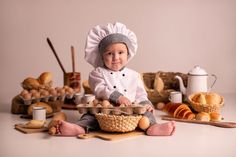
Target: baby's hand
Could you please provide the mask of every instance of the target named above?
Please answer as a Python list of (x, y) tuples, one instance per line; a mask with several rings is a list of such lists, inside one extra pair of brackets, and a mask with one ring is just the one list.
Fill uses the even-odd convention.
[(154, 109), (152, 105), (148, 104), (146, 106), (145, 104), (147, 111), (148, 111), (153, 113)]
[(118, 99), (118, 103), (120, 104), (124, 104), (126, 106), (131, 106), (132, 102), (127, 98), (124, 96), (120, 96)]

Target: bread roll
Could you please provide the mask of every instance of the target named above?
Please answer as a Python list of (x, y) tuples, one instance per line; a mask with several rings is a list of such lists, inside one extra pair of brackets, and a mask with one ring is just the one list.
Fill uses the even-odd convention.
[(221, 102), (221, 98), (218, 94), (214, 93), (210, 93), (206, 94), (205, 98), (206, 96), (206, 100), (207, 104), (220, 104)]
[(204, 112), (201, 112), (196, 115), (196, 120), (205, 121), (210, 121), (210, 115), (208, 113)]
[(49, 84), (52, 80), (52, 74), (49, 72), (45, 72), (41, 74), (38, 79), (41, 85), (42, 83), (42, 85)]
[(46, 114), (50, 114), (53, 113), (53, 110), (51, 106), (43, 102), (38, 102), (34, 104), (32, 104), (29, 106), (27, 111), (28, 115), (32, 115), (33, 111), (33, 107), (35, 106), (38, 107), (44, 107), (46, 110)]
[(216, 112), (212, 112), (211, 114), (210, 112), (210, 120), (216, 122), (221, 121), (223, 119), (221, 115), (222, 114), (220, 114)]
[(27, 78), (22, 82), (22, 86), (23, 88), (28, 90), (35, 89), (39, 89), (40, 85), (39, 81), (37, 79), (30, 77)]
[(196, 99), (198, 103), (202, 104), (206, 104), (207, 103), (206, 100), (205, 96), (202, 94), (201, 94), (196, 98), (198, 99)]

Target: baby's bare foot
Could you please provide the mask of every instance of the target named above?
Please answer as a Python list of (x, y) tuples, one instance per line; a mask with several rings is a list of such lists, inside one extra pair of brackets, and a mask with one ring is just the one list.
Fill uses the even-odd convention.
[(85, 129), (82, 127), (76, 124), (71, 123), (64, 121), (60, 120), (59, 122), (58, 120), (57, 130), (57, 134), (64, 136), (76, 136), (80, 134), (84, 134), (85, 133)]
[(147, 131), (146, 132), (147, 135), (152, 136), (169, 136), (174, 134), (175, 130), (175, 123), (176, 122), (173, 121), (169, 122), (161, 124), (155, 124), (149, 127)]

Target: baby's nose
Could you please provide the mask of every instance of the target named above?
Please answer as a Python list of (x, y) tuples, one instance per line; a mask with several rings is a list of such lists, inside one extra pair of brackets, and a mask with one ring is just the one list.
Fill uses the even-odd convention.
[(115, 60), (119, 58), (119, 54), (118, 53), (114, 53), (113, 56), (113, 60)]

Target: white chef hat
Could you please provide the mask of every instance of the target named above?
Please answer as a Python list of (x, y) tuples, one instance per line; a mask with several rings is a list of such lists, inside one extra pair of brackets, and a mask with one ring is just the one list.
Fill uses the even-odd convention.
[(113, 24), (109, 23), (105, 26), (98, 25), (91, 29), (88, 34), (85, 49), (85, 60), (89, 63), (96, 68), (96, 67), (103, 66), (102, 55), (101, 53), (104, 51), (107, 46), (113, 43), (117, 43), (120, 42), (125, 43), (128, 49), (129, 54), (128, 57), (128, 61), (136, 54), (137, 48), (137, 40), (136, 36), (133, 32), (126, 28), (124, 24), (117, 22)]

